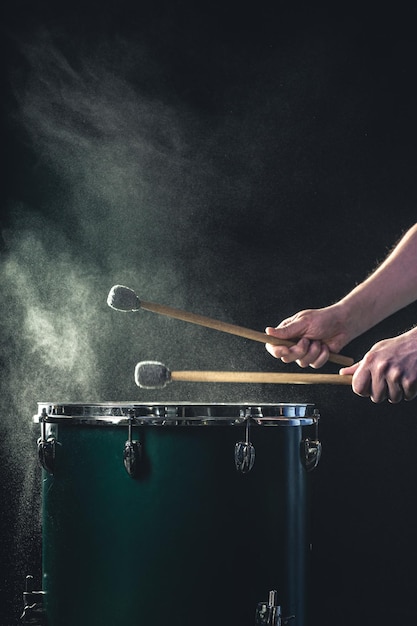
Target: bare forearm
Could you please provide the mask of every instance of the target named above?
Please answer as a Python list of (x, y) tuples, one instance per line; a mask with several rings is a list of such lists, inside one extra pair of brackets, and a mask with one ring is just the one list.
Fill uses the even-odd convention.
[(350, 340), (364, 332), (379, 322), (417, 299), (417, 223), (408, 231), (381, 266), (339, 302), (334, 307), (345, 320)]
[(301, 366), (321, 367), (328, 359), (329, 351), (338, 352), (352, 340), (384, 319), (417, 299), (417, 223), (405, 235), (379, 268), (337, 303), (321, 309), (306, 309), (282, 321), (277, 328), (267, 327), (267, 333), (279, 338), (292, 340), (297, 343), (291, 348), (267, 344), (267, 349), (271, 354), (287, 363), (295, 361)]

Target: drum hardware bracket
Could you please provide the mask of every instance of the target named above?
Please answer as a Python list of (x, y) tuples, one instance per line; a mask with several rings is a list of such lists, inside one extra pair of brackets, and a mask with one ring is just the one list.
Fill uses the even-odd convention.
[(62, 445), (52, 436), (46, 437), (46, 428), (45, 419), (47, 416), (46, 411), (44, 408), (40, 417), (38, 418), (41, 425), (41, 437), (37, 441), (39, 462), (44, 469), (49, 473), (53, 475), (54, 472), (55, 462), (56, 445)]
[(129, 410), (128, 433), (128, 439), (125, 443), (123, 454), (123, 460), (125, 468), (129, 476), (133, 478), (137, 476), (142, 455), (142, 446), (140, 442), (133, 440), (132, 432), (135, 419), (134, 410)]
[(302, 450), (301, 454), (304, 467), (309, 472), (313, 470), (317, 467), (320, 460), (321, 454), (322, 449), (321, 442), (317, 440), (310, 440), (308, 437), (301, 442)]
[(281, 606), (277, 604), (277, 590), (273, 590), (269, 592), (268, 601), (260, 602), (257, 607), (256, 614), (256, 626), (282, 626), (288, 624), (291, 620), (295, 618), (295, 614), (282, 619), (282, 615)]
[(46, 623), (46, 618), (43, 603), (43, 599), (45, 595), (45, 591), (33, 591), (32, 587), (33, 583), (33, 577), (28, 574), (25, 581), (25, 590), (23, 593), (23, 612), (19, 620), (24, 624), (28, 624), (34, 626), (44, 626)]
[(313, 439), (305, 438), (301, 443), (301, 453), (302, 461), (306, 470), (309, 472), (313, 470), (317, 467), (321, 457), (322, 447), (321, 443), (318, 438), (318, 432), (319, 416), (317, 412), (315, 412), (315, 438)]
[(248, 419), (246, 422), (246, 434), (245, 441), (240, 441), (235, 444), (235, 452), (234, 456), (236, 469), (242, 473), (247, 473), (251, 471), (255, 462), (255, 448), (249, 439), (250, 431), (250, 423)]

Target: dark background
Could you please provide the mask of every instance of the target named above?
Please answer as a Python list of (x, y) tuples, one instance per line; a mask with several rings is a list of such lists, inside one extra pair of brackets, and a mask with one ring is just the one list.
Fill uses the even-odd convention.
[[(272, 359), (261, 345), (142, 312), (141, 317), (113, 313), (106, 305), (107, 290), (115, 283), (129, 284), (141, 297), (260, 330), (303, 308), (325, 306), (341, 297), (372, 270), (415, 219), (417, 187), (416, 110), (417, 11), (410, 3), (374, 10), (347, 5), (318, 6), (279, 2), (243, 6), (237, 3), (149, 2), (26, 3), (19, 0), (2, 7), (2, 166), (0, 463), (1, 467), (0, 609), (3, 626), (14, 624), (19, 613), (25, 574), (33, 573), (40, 588), (40, 480), (32, 421), (37, 402), (159, 401), (248, 402), (315, 402), (321, 413), (322, 460), (313, 477), (314, 564), (311, 585), (314, 626), (408, 623), (416, 619), (415, 403), (373, 405), (345, 388), (282, 386), (174, 384), (157, 392), (136, 388), (132, 373), (137, 360), (160, 360), (172, 369), (298, 370)], [(416, 306), (410, 306), (347, 346), (344, 351), (358, 360), (374, 342), (407, 329), (416, 322)], [(329, 363), (323, 371), (338, 371)]]

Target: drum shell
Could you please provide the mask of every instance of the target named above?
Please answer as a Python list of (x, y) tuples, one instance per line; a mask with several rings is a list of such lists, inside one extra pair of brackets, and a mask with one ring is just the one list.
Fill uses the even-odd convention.
[(304, 428), (289, 420), (272, 426), (252, 425), (250, 436), (257, 452), (253, 469), (245, 474), (236, 471), (234, 463), (234, 445), (246, 437), (246, 423), (235, 425), (211, 425), (207, 427), (142, 424), (133, 428), (133, 437), (142, 443), (143, 456), (138, 477), (133, 479), (127, 473), (121, 460), (128, 430), (117, 425), (101, 426), (68, 422), (50, 425), (57, 439), (54, 475), (43, 472), (43, 572), (48, 626), (114, 626), (119, 623), (128, 626), (210, 626), (254, 626), (256, 605), (267, 599), (269, 590), (277, 589), (283, 615), (295, 615), (293, 626), (306, 626), (306, 595), (308, 556), (310, 542), (308, 480), (300, 452)]

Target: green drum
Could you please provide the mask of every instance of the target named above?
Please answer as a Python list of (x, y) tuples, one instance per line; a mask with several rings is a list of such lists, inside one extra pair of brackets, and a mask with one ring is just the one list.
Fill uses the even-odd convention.
[(34, 421), (40, 423), (39, 454), (43, 468), (43, 591), (47, 626), (253, 626), (257, 624), (279, 626), (292, 616), (291, 626), (307, 626), (307, 573), (310, 541), (309, 520), (308, 471), (316, 466), (321, 452), (317, 434), (319, 415), (312, 404), (216, 405), (161, 403), (140, 404), (124, 403), (78, 404), (40, 403)]

